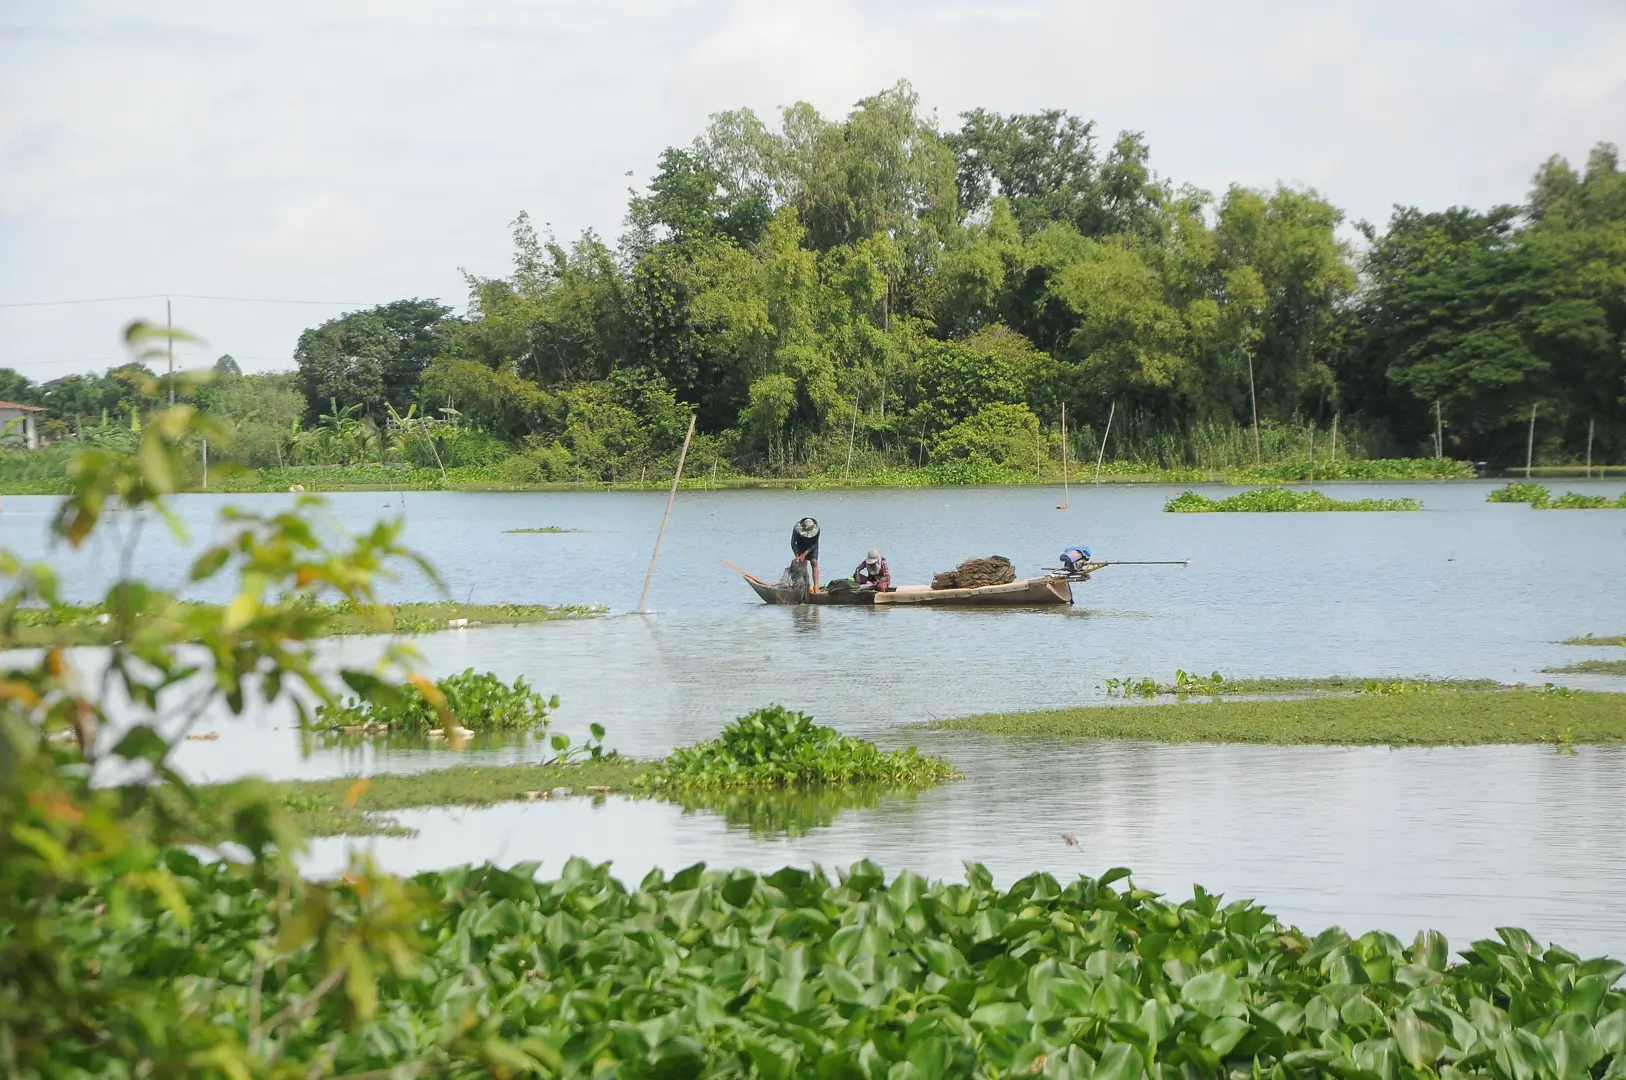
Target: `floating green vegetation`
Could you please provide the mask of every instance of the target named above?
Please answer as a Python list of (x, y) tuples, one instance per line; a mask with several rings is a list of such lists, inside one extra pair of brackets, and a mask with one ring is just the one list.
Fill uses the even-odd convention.
[(1230, 474), (1229, 478), (1242, 483), (1272, 483), (1335, 480), (1379, 480), (1466, 479), (1475, 477), (1477, 473), (1471, 462), (1439, 458), (1329, 460), (1325, 458), (1277, 463), (1249, 468)]
[[(603, 607), (505, 604), (466, 604), (447, 601), (360, 606), (347, 602), (328, 604), (313, 603), (302, 606), (312, 617), (309, 624), (310, 637), (389, 634), (416, 635), (474, 626), (516, 625), (593, 617), (604, 613)], [(0, 622), (0, 648), (103, 645), (129, 637), (133, 628), (116, 612), (103, 605), (62, 604), (49, 607), (18, 607)], [(190, 621), (219, 615), (224, 609), (218, 605), (174, 599), (166, 604), (151, 603), (141, 614), (141, 627), (182, 634)]]
[[(74, 965), (111, 978), (178, 962), (196, 975), (174, 979), (179, 1007), (206, 1011), (219, 1029), (288, 1039), (287, 1062), (322, 1061), (322, 1075), (757, 1077), (1093, 1077), (1097, 1080), (1225, 1076), (1464, 1077), (1516, 1080), (1618, 1076), (1626, 1056), (1626, 993), (1614, 988), (1626, 963), (1582, 957), (1510, 928), (1453, 953), (1446, 937), (1428, 931), (1408, 944), (1383, 931), (1353, 937), (1336, 927), (1311, 937), (1249, 900), (1228, 901), (1199, 887), (1182, 903), (1136, 887), (1124, 868), (1066, 882), (1038, 873), (1000, 890), (984, 867), (968, 864), (965, 883), (934, 882), (860, 861), (832, 879), (819, 869), (652, 871), (634, 886), (579, 858), (566, 863), (556, 879), (537, 880), (538, 864), (467, 867), (326, 890), (319, 918), (374, 933), (380, 885), (410, 898), (386, 928), (414, 945), (411, 962), (366, 985), (365, 1008), (351, 1007), (342, 979), (324, 978), (322, 948), (284, 949), (273, 964), (256, 964), (280, 899), (231, 864), (175, 851), (166, 858), (165, 877), (181, 895), (211, 897), (170, 918), (156, 889), (129, 896), (130, 917), (109, 918), (96, 892), (61, 898), (59, 928)], [(261, 983), (304, 988), (298, 1021), (256, 1011)], [(66, 1027), (56, 1036), (53, 1061), (90, 1061), (94, 1028)]]
[(505, 534), (557, 534), (572, 533), (580, 531), (556, 526), (543, 526), (543, 527), (511, 529), (505, 530)]
[(1596, 637), (1589, 633), (1582, 636), (1565, 640), (1562, 644), (1574, 646), (1626, 646), (1626, 635)]
[(1544, 669), (1545, 673), (1560, 674), (1583, 674), (1626, 675), (1626, 660), (1607, 660), (1595, 659), (1582, 661), (1565, 666)]
[[(545, 764), (515, 764), (495, 766), (458, 766), (408, 774), (381, 774), (361, 779), (350, 777), (312, 781), (284, 781), (267, 785), (304, 833), (315, 836), (382, 834), (411, 835), (385, 816), (394, 811), (432, 807), (481, 807), (502, 803), (546, 800), (570, 794), (602, 794), (632, 791), (649, 765), (606, 753), (602, 758)], [(207, 807), (212, 788), (204, 787), (199, 790)]]
[[(687, 810), (711, 810), (729, 821), (766, 834), (795, 835), (829, 823), (842, 808), (873, 806), (881, 799), (959, 778), (948, 763), (910, 749), (892, 752), (816, 725), (806, 716), (773, 705), (732, 721), (717, 739), (677, 750), (657, 762), (637, 762), (602, 750), (603, 729), (595, 723), (584, 746), (574, 748), (562, 733), (549, 736), (556, 757), (543, 763), (447, 768), (412, 774), (266, 784), (305, 831), (315, 835), (405, 833), (384, 814), (411, 808), (470, 806), (552, 798), (556, 794), (623, 794), (677, 801)], [(510, 688), (492, 676), (467, 673), (437, 683), (453, 716), (477, 718), (482, 710), (497, 717), (483, 727), (547, 731), (546, 704), (519, 680)], [(340, 726), (362, 735), (398, 730), (422, 732), (441, 722), (435, 710), (387, 687), (369, 689), (392, 705), (336, 715), (333, 710), (319, 711), (318, 722), (363, 721)]]
[(1169, 500), (1164, 507), (1166, 512), (1187, 513), (1231, 512), (1320, 512), (1343, 511), (1413, 511), (1421, 509), (1421, 504), (1413, 498), (1338, 500), (1317, 491), (1303, 491), (1277, 486), (1256, 489), (1216, 501), (1193, 491), (1187, 491)]
[(1110, 697), (1153, 697), (1162, 695), (1195, 696), (1241, 695), (1256, 696), (1326, 693), (1358, 694), (1421, 692), (1433, 690), (1492, 690), (1505, 688), (1495, 680), (1478, 680), (1386, 677), (1377, 679), (1346, 676), (1303, 678), (1259, 678), (1227, 679), (1217, 671), (1205, 676), (1178, 669), (1172, 682), (1160, 682), (1152, 678), (1109, 678), (1099, 687)]
[(849, 737), (815, 723), (809, 716), (772, 705), (732, 721), (717, 739), (676, 750), (652, 768), (645, 781), (653, 790), (678, 791), (754, 787), (785, 788), (870, 785), (893, 787), (925, 787), (958, 777), (947, 761), (919, 754), (915, 748), (888, 752), (865, 740)]
[(1196, 702), (1130, 707), (1107, 705), (1038, 712), (994, 714), (931, 722), (924, 727), (1016, 736), (1037, 736), (1167, 742), (1370, 745), (1409, 746), (1556, 743), (1626, 743), (1626, 696), (1544, 688), (1477, 691), (1441, 688), (1395, 692), (1394, 687), (1407, 684), (1379, 683), (1376, 690), (1352, 696)]
[[(558, 707), (558, 698), (546, 699), (519, 677), (510, 685), (491, 672), (476, 673), (472, 668), (431, 683), (396, 686), (350, 674), (352, 688), (368, 695), (317, 706), (313, 727), (317, 730), (357, 733), (409, 732), (425, 735), (485, 731), (545, 732), (549, 724), (548, 709)], [(603, 727), (593, 724), (591, 738), (581, 752), (593, 758), (602, 756)], [(569, 736), (555, 734), (551, 737), (555, 750), (569, 754)]]
[(1614, 499), (1598, 495), (1589, 495), (1571, 491), (1554, 498), (1543, 484), (1525, 482), (1521, 483), (1509, 483), (1505, 487), (1494, 490), (1487, 495), (1487, 501), (1498, 503), (1525, 503), (1536, 509), (1626, 509), (1626, 493)]

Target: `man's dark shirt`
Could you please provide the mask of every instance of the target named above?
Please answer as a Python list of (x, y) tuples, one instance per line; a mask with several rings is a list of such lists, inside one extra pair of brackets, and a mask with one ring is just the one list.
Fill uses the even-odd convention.
[(809, 561), (818, 562), (819, 554), (819, 534), (809, 537), (805, 537), (793, 527), (791, 539), (791, 548), (794, 556), (801, 556), (805, 551)]

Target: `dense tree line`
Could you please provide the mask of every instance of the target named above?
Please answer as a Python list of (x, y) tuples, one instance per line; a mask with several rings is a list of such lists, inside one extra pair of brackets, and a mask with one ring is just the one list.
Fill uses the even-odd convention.
[[(854, 448), (865, 464), (958, 460), (1030, 465), (1053, 441), (1063, 404), (1076, 428), (1098, 430), (1112, 411), (1121, 437), (1168, 465), (1200, 464), (1195, 433), (1267, 427), (1326, 431), (1335, 416), (1372, 454), (1431, 455), (1438, 430), (1445, 454), (1504, 463), (1522, 459), (1532, 408), (1543, 460), (1575, 460), (1591, 438), (1598, 460), (1626, 457), (1626, 183), (1614, 147), (1600, 144), (1581, 171), (1555, 156), (1538, 170), (1526, 205), (1430, 212), (1398, 206), (1385, 229), (1361, 222), (1341, 236), (1344, 214), (1312, 189), (1233, 187), (1219, 196), (1157, 176), (1139, 133), (1104, 142), (1092, 123), (1058, 110), (1008, 116), (975, 109), (945, 134), (902, 83), (832, 120), (799, 103), (770, 125), (748, 110), (718, 114), (692, 145), (666, 149), (647, 188), (631, 197), (623, 234), (614, 248), (591, 231), (566, 246), (538, 233), (524, 212), (513, 223), (514, 265), (507, 277), (470, 277), (466, 315), (433, 300), (405, 300), (331, 320), (299, 337), (297, 377), (228, 377), (214, 392), (248, 426), (256, 462), (348, 454), (418, 453), (413, 424), (428, 424), (457, 462), (509, 461), (517, 479), (625, 476), (671, 456), (694, 410), (704, 453), (748, 472), (824, 469)], [(135, 406), (127, 372), (8, 390), (50, 406), (59, 423)], [(320, 429), (351, 434), (316, 446)]]

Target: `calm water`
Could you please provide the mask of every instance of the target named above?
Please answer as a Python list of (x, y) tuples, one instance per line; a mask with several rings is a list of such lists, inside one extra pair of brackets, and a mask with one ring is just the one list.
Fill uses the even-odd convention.
[[(427, 670), (437, 675), (473, 666), (527, 679), (564, 699), (558, 726), (574, 733), (602, 721), (611, 746), (641, 757), (713, 735), (728, 718), (770, 701), (801, 709), (842, 730), (947, 753), (969, 778), (910, 800), (850, 811), (799, 839), (760, 839), (712, 814), (616, 799), (405, 815), (421, 834), (412, 840), (324, 841), (311, 854), (313, 869), (332, 869), (360, 845), (402, 870), (476, 859), (611, 859), (626, 876), (694, 861), (761, 866), (874, 857), (888, 866), (957, 877), (962, 859), (984, 860), (1006, 881), (1038, 867), (1066, 873), (1132, 865), (1141, 884), (1186, 896), (1192, 883), (1260, 899), (1308, 929), (1335, 923), (1407, 934), (1427, 924), (1462, 939), (1511, 922), (1582, 949), (1626, 953), (1626, 751), (1587, 749), (1572, 757), (1533, 747), (1411, 751), (1012, 742), (896, 732), (898, 725), (941, 716), (1097, 701), (1105, 678), (1218, 670), (1227, 675), (1421, 674), (1543, 681), (1542, 667), (1610, 653), (1555, 645), (1563, 637), (1626, 627), (1626, 512), (1537, 512), (1483, 502), (1489, 483), (1335, 486), (1340, 497), (1416, 495), (1427, 509), (1419, 514), (1167, 515), (1160, 506), (1177, 488), (1111, 486), (1074, 490), (1071, 510), (1057, 512), (1058, 489), (978, 489), (835, 493), (683, 492), (673, 512), (646, 618), (633, 615), (665, 497), (657, 494), (359, 494), (332, 496), (334, 519), (353, 529), (405, 510), (408, 542), (432, 559), (457, 600), (607, 604), (613, 615), (589, 622), (481, 629), (416, 639)], [(1027, 574), (1079, 541), (1113, 559), (1195, 558), (1190, 568), (1109, 568), (1078, 591), (1074, 610), (1017, 612), (771, 608), (760, 604), (721, 558), (771, 578), (787, 562), (789, 525), (805, 513), (821, 519), (826, 577), (849, 572), (870, 545), (887, 552), (896, 582), (921, 581), (972, 554), (1006, 554)], [(313, 776), (442, 765), (445, 752), (364, 747), (303, 754), (282, 717), (218, 721), (219, 742), (186, 744), (180, 764), (197, 778)], [(0, 545), (38, 556), (50, 500), (8, 497), (0, 517)], [(72, 592), (89, 597), (116, 570), (119, 551), (110, 543), (78, 557), (53, 556)], [(179, 581), (188, 560), (150, 521), (130, 558), (138, 573)], [(223, 503), (267, 509), (287, 504), (284, 496), (177, 499), (197, 546)], [(326, 649), (332, 664), (367, 661), (379, 643), (350, 639)], [(432, 599), (428, 583), (409, 577), (390, 586), (395, 599)], [(549, 525), (582, 530), (562, 535), (508, 535), (505, 530)], [(513, 746), (476, 752), (494, 762), (535, 755)], [(1597, 678), (1569, 683), (1626, 689), (1626, 680)], [(1619, 482), (1564, 487), (1618, 494)], [(1062, 831), (1078, 835), (1083, 853), (1060, 842)]]

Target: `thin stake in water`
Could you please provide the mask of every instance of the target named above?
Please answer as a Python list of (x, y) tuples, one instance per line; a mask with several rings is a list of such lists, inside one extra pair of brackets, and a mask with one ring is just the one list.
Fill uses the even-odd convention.
[(1061, 429), (1064, 502), (1056, 508), (1060, 510), (1066, 510), (1070, 503), (1070, 498), (1068, 484), (1068, 457), (1067, 453), (1068, 447), (1065, 402), (1061, 406)]
[(1094, 484), (1099, 484), (1105, 449), (1115, 413), (1115, 400), (1109, 409), (1109, 417), (1102, 439), (1094, 480)]
[(1527, 461), (1525, 471), (1526, 480), (1530, 479), (1533, 456), (1533, 446), (1537, 409), (1537, 405), (1533, 404), (1532, 406), (1527, 445)]
[(692, 414), (680, 455), (655, 545), (638, 606), (638, 613), (646, 614), (646, 602), (661, 544), (681, 477), (686, 456), (693, 433), (697, 414)]

